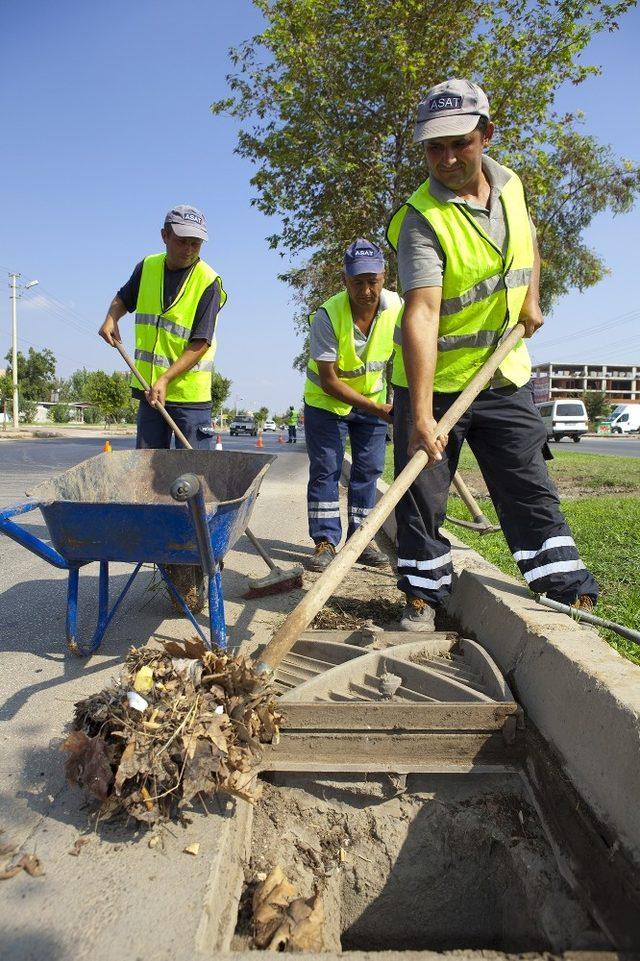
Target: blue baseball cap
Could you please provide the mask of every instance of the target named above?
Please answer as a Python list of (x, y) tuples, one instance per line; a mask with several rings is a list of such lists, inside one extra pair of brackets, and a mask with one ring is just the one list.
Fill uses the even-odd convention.
[(375, 244), (364, 239), (359, 238), (347, 248), (344, 257), (344, 271), (349, 276), (354, 276), (364, 273), (378, 274), (385, 272), (385, 260), (382, 250)]

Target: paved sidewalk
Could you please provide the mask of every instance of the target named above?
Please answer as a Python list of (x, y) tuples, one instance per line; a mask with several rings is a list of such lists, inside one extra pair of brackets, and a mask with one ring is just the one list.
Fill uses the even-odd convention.
[[(172, 824), (164, 834), (164, 845), (149, 850), (146, 832), (133, 826), (105, 825), (95, 834), (89, 826), (88, 810), (82, 793), (65, 785), (60, 747), (76, 701), (106, 686), (116, 673), (130, 644), (142, 645), (150, 638), (185, 638), (194, 633), (186, 620), (172, 617), (162, 589), (154, 591), (151, 567), (142, 573), (108, 631), (100, 651), (87, 660), (67, 654), (64, 640), (65, 572), (54, 569), (6, 538), (0, 538), (2, 602), (0, 608), (3, 669), (0, 679), (0, 770), (1, 844), (16, 842), (21, 853), (35, 853), (42, 861), (46, 876), (33, 878), (24, 873), (3, 882), (0, 915), (3, 961), (64, 961), (192, 958), (197, 933), (207, 909), (207, 881), (235, 803), (214, 804), (209, 816), (198, 810), (184, 828)], [(305, 494), (307, 459), (302, 449), (300, 455), (281, 457), (274, 463), (263, 484), (251, 525), (275, 560), (286, 567), (308, 552)], [(261, 576), (268, 571), (245, 537), (225, 559), (223, 578), (230, 643), (254, 646), (269, 640), (274, 627), (301, 597), (302, 591), (247, 602), (242, 599), (246, 575)], [(97, 565), (81, 575), (80, 602), (84, 637), (93, 631), (97, 593)], [(113, 596), (122, 587), (130, 566), (113, 564)], [(38, 514), (29, 516), (30, 530), (43, 537), (44, 527)], [(91, 838), (76, 857), (69, 854), (79, 836)], [(182, 852), (195, 841), (201, 844), (197, 858)]]

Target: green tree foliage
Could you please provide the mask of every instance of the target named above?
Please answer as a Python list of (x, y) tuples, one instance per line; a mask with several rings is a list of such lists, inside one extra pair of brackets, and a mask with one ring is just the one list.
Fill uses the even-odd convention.
[(224, 377), (214, 370), (212, 380), (212, 409), (214, 413), (219, 412), (222, 408), (229, 395), (232, 385), (232, 381)]
[(38, 404), (34, 401), (19, 399), (19, 421), (22, 423), (33, 423), (36, 415)]
[(598, 419), (603, 419), (607, 417), (611, 410), (611, 406), (604, 393), (596, 392), (585, 392), (582, 396), (589, 420), (593, 422)]
[[(17, 357), (18, 378), (20, 397), (26, 400), (38, 401), (49, 400), (51, 391), (56, 385), (56, 360), (52, 350), (46, 349), (40, 351), (30, 348), (27, 357), (18, 350)], [(8, 352), (5, 358), (8, 363), (5, 376), (1, 378), (3, 391), (11, 397), (12, 386), (12, 353)]]
[(263, 406), (257, 410), (254, 415), (255, 420), (258, 425), (262, 426), (268, 418), (269, 414), (269, 410), (267, 406)]
[(85, 390), (85, 396), (87, 401), (95, 405), (102, 414), (106, 422), (112, 422), (122, 419), (123, 413), (130, 401), (130, 390), (127, 375), (117, 372), (109, 375), (102, 371), (96, 371), (90, 373), (87, 379)]
[[(281, 229), (268, 238), (271, 246), (290, 258), (305, 250), (308, 260), (294, 263), (282, 277), (293, 287), (299, 330), (306, 335), (306, 314), (339, 288), (342, 251), (359, 235), (384, 244), (384, 230), (391, 214), (427, 176), (421, 145), (411, 143), (417, 104), (430, 86), (450, 76), (469, 77), (487, 90), (497, 128), (491, 155), (519, 172), (525, 183), (538, 234), (543, 264), (542, 299), (544, 310), (572, 287), (584, 289), (598, 282), (608, 270), (601, 257), (584, 243), (583, 233), (598, 212), (628, 212), (640, 185), (639, 170), (580, 129), (581, 117), (554, 113), (555, 95), (562, 84), (577, 84), (600, 71), (580, 59), (593, 35), (613, 30), (633, 0), (583, 2), (579, 0), (496, 0), (492, 3), (426, 3), (422, 0), (253, 0), (267, 22), (264, 31), (230, 52), (235, 72), (227, 78), (232, 95), (211, 105), (214, 114), (229, 113), (242, 122), (236, 151), (258, 168), (251, 181), (257, 192), (253, 202), (264, 214), (281, 218)], [(395, 285), (395, 260), (391, 258), (387, 285)], [(304, 350), (296, 362), (303, 368), (306, 359)]]
[(81, 368), (73, 372), (68, 379), (60, 382), (59, 389), (60, 401), (86, 401), (85, 392), (87, 382), (91, 374), (86, 368)]
[(57, 424), (64, 424), (69, 422), (71, 418), (71, 412), (67, 404), (63, 403), (58, 403), (49, 408), (48, 413), (48, 419)]
[(86, 424), (98, 424), (102, 419), (102, 415), (99, 409), (95, 407), (87, 407), (83, 409), (83, 422)]

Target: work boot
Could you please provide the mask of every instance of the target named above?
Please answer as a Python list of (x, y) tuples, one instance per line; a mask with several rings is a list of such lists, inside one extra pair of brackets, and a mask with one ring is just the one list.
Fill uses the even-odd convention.
[(425, 601), (418, 597), (407, 595), (405, 604), (400, 622), (400, 629), (404, 631), (431, 632), (435, 632), (435, 610)]
[(593, 613), (595, 606), (593, 599), (590, 595), (579, 595), (571, 605), (571, 607), (579, 611), (583, 611), (586, 613)]
[(388, 565), (390, 557), (378, 549), (374, 542), (370, 542), (358, 557), (359, 563), (369, 566), (376, 567), (382, 567)]
[(320, 572), (324, 571), (329, 565), (335, 556), (336, 552), (334, 545), (325, 540), (321, 540), (316, 544), (313, 556), (307, 561), (307, 566), (309, 570)]

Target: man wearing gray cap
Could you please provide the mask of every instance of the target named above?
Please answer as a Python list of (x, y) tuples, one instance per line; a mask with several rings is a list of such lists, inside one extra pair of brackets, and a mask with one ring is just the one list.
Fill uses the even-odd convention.
[[(402, 307), (401, 298), (395, 293), (384, 289), (385, 269), (384, 255), (378, 246), (364, 239), (357, 239), (347, 250), (344, 257), (344, 289), (326, 301), (310, 318), (310, 356), (305, 387), (305, 435), (310, 464), (307, 498), (310, 537), (315, 541), (315, 550), (308, 567), (321, 572), (334, 557), (342, 535), (338, 489), (347, 435), (351, 442), (352, 464), (348, 493), (348, 537), (354, 532), (374, 506), (376, 483), (383, 469), (387, 425), (390, 421), (390, 406), (386, 402), (385, 368), (393, 350), (393, 331)], [(373, 566), (383, 566), (389, 559), (371, 543), (360, 555), (360, 562)]]
[(148, 256), (136, 266), (129, 280), (116, 294), (98, 333), (111, 346), (121, 340), (118, 323), (125, 313), (135, 311), (135, 360), (141, 374), (152, 387), (145, 393), (132, 374), (132, 394), (140, 400), (137, 421), (137, 447), (158, 449), (171, 447), (172, 432), (155, 407), (157, 403), (164, 405), (194, 448), (211, 448), (211, 382), (215, 349), (215, 330), (218, 313), (227, 299), (220, 276), (199, 257), (202, 244), (207, 238), (205, 215), (190, 205), (178, 205), (167, 213), (161, 233), (167, 252)]
[(398, 475), (417, 448), (429, 453), (431, 469), (423, 471), (397, 506), (399, 587), (408, 597), (400, 626), (406, 630), (434, 631), (435, 612), (451, 592), (452, 566), (450, 543), (442, 533), (449, 487), (457, 466), (461, 445), (466, 439), (478, 461), (513, 556), (531, 590), (589, 610), (598, 597), (598, 585), (581, 560), (546, 467), (546, 430), (532, 399), (530, 358), (524, 342), (520, 341), (448, 436), (435, 436), (436, 424), (495, 348), (503, 334), (521, 320), (528, 338), (543, 324), (538, 295), (540, 265), (534, 229), (529, 218), (523, 187), (517, 175), (484, 154), (494, 132), (487, 96), (479, 86), (465, 79), (451, 79), (430, 89), (418, 109), (414, 142), (423, 142), (429, 177), (393, 216), (386, 235), (397, 253), (399, 278), (406, 306), (395, 330), (396, 350), (393, 369), (395, 470)]

